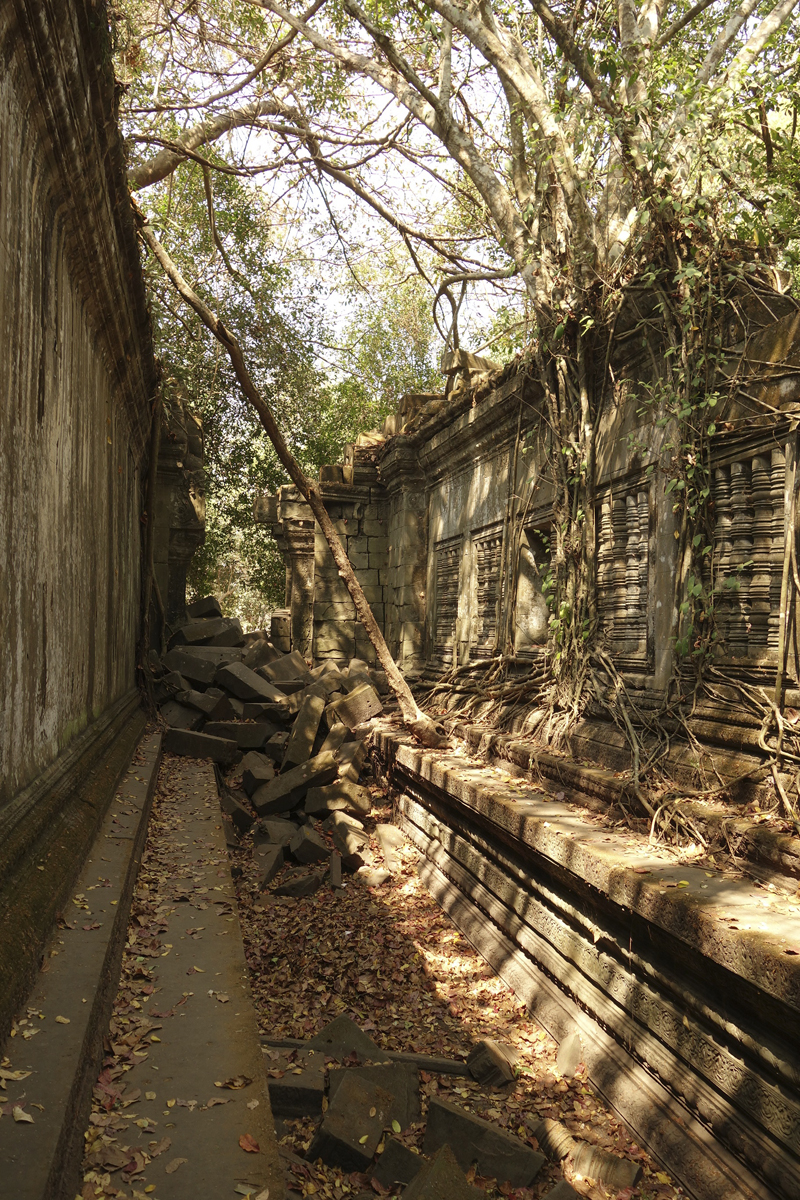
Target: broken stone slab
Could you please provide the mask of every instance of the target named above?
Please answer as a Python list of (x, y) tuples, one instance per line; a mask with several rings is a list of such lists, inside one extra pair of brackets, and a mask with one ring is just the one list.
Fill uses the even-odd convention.
[(573, 1078), (583, 1057), (582, 1044), (578, 1031), (574, 1031), (561, 1041), (557, 1054), (556, 1063), (556, 1068), (564, 1078)]
[(243, 660), (245, 667), (255, 670), (268, 664), (281, 657), (281, 652), (268, 640), (260, 639), (248, 647)]
[(331, 850), (321, 835), (313, 829), (302, 825), (288, 844), (288, 851), (296, 862), (304, 864), (326, 861), (330, 858)]
[(164, 675), (160, 682), (161, 686), (174, 691), (176, 699), (190, 687), (189, 681), (183, 677), (179, 671), (171, 671)]
[(372, 887), (380, 887), (392, 878), (392, 872), (382, 868), (376, 868), (365, 865), (356, 870), (355, 875), (365, 886)]
[(329, 730), (320, 748), (321, 752), (337, 752), (344, 742), (351, 737), (350, 733), (346, 726), (340, 722)]
[(604, 1184), (611, 1192), (635, 1187), (642, 1175), (642, 1166), (627, 1159), (620, 1158), (601, 1148), (586, 1142), (576, 1142), (576, 1148), (571, 1156), (572, 1167), (576, 1174), (593, 1179)]
[(383, 1151), (379, 1156), (371, 1177), (384, 1189), (394, 1191), (398, 1185), (408, 1185), (424, 1166), (426, 1161), (422, 1156), (405, 1146), (395, 1138), (388, 1138)]
[(179, 673), (182, 678), (196, 684), (207, 685), (213, 682), (217, 669), (215, 664), (183, 649), (175, 649), (168, 652), (164, 659), (164, 664), (170, 671)]
[(541, 1149), (548, 1159), (555, 1162), (559, 1162), (566, 1158), (575, 1148), (576, 1144), (566, 1127), (553, 1119), (544, 1119), (540, 1121), (529, 1121), (529, 1126)]
[(580, 1200), (580, 1194), (565, 1180), (561, 1180), (544, 1196), (543, 1200)]
[(379, 696), (370, 683), (361, 684), (347, 695), (329, 705), (329, 709), (351, 730), (373, 717), (381, 714), (383, 710)]
[(273, 895), (291, 898), (301, 898), (314, 894), (321, 887), (324, 880), (324, 872), (315, 872), (290, 875), (283, 883), (273, 890)]
[(237, 849), (241, 849), (241, 843), (237, 832), (230, 817), (223, 813), (222, 818), (223, 829), (225, 836), (226, 846)]
[(286, 698), (284, 694), (254, 671), (246, 667), (241, 663), (232, 663), (219, 668), (216, 674), (216, 682), (242, 701), (269, 701), (279, 705), (285, 702)]
[(170, 727), (181, 730), (195, 730), (203, 723), (203, 714), (195, 709), (183, 705), (174, 700), (169, 700), (161, 706), (160, 713)]
[(323, 697), (315, 694), (308, 694), (303, 702), (297, 714), (286, 748), (284, 762), (286, 766), (299, 765), (310, 758), (325, 704)]
[[(288, 699), (290, 712), (296, 713), (304, 697), (299, 695), (309, 687), (307, 680), (297, 679), (291, 679), (287, 680), (281, 679), (279, 683), (280, 690), (285, 694)], [(257, 673), (271, 683), (272, 681), (263, 670), (258, 669)], [(296, 701), (291, 700), (294, 695), (298, 697)]]
[(226, 647), (218, 647), (206, 645), (180, 646), (181, 652), (195, 658), (213, 663), (216, 668), (235, 662), (240, 662), (243, 656), (243, 652), (240, 648)]
[(267, 847), (259, 856), (261, 873), (259, 880), (259, 890), (264, 891), (283, 867), (285, 859), (283, 846), (276, 844)]
[(360, 1061), (381, 1061), (386, 1057), (376, 1044), (356, 1023), (346, 1016), (339, 1016), (327, 1025), (307, 1043), (308, 1047), (318, 1050), (339, 1061), (343, 1060), (354, 1053)]
[(287, 743), (290, 735), (288, 731), (281, 731), (268, 738), (263, 748), (265, 755), (269, 758), (276, 764), (280, 764), (283, 760)]
[(385, 696), (389, 694), (390, 688), (387, 675), (385, 671), (379, 669), (371, 668), (368, 673), (370, 681), (380, 696)]
[(226, 737), (236, 741), (241, 750), (259, 750), (264, 744), (266, 740), (268, 727), (258, 723), (239, 721), (213, 721), (206, 724), (205, 731), (215, 736)]
[(228, 788), (224, 787), (220, 791), (219, 798), (222, 811), (229, 817), (239, 833), (246, 834), (253, 827), (254, 817), (236, 798)]
[(342, 780), (357, 783), (361, 773), (362, 768), (367, 756), (367, 747), (366, 742), (360, 740), (343, 744), (337, 754), (337, 759), (339, 763), (339, 776)]
[(242, 785), (247, 795), (251, 797), (261, 787), (272, 781), (275, 777), (275, 769), (273, 763), (269, 760), (258, 763), (251, 763), (242, 771)]
[(219, 698), (208, 693), (190, 689), (177, 692), (175, 698), (178, 702), (196, 710), (206, 716), (210, 716), (216, 706), (219, 702)]
[(255, 827), (254, 836), (254, 846), (259, 853), (262, 846), (266, 844), (279, 844), (286, 847), (297, 832), (297, 827), (293, 822), (279, 818), (267, 818), (259, 821)]
[(241, 624), (237, 619), (228, 620), (219, 617), (196, 620), (178, 629), (171, 639), (170, 648), (175, 646), (207, 644), (225, 647), (241, 646), (243, 639)]
[(253, 805), (259, 815), (264, 816), (273, 813), (288, 811), (302, 802), (310, 787), (321, 786), (335, 778), (337, 766), (334, 756), (320, 754), (300, 765), (280, 774), (274, 779), (258, 788), (251, 797)]
[(329, 1166), (338, 1167), (348, 1172), (365, 1171), (372, 1161), (385, 1126), (389, 1123), (393, 1096), (377, 1085), (365, 1083), (348, 1070), (326, 1112), (321, 1125), (308, 1150), (308, 1159), (313, 1162), (320, 1158)]
[(273, 1113), (279, 1116), (297, 1118), (303, 1117), (320, 1118), (325, 1090), (325, 1072), (324, 1056), (309, 1049), (296, 1052), (291, 1058), (284, 1056), (273, 1058), (269, 1051), (265, 1051), (265, 1066), (268, 1072), (284, 1072), (280, 1078), (268, 1075), (268, 1086), (270, 1102)]
[(517, 1055), (513, 1048), (497, 1041), (487, 1038), (478, 1043), (467, 1058), (467, 1062), (472, 1078), (481, 1083), (491, 1086), (500, 1086), (515, 1079), (516, 1071)]
[(263, 670), (272, 681), (277, 682), (282, 679), (310, 679), (310, 672), (307, 664), (298, 651), (294, 650), (275, 659), (269, 663), (263, 665)]
[(328, 814), (338, 811), (348, 811), (362, 815), (369, 815), (372, 807), (372, 797), (367, 789), (347, 781), (339, 780), (323, 788), (310, 789), (306, 800), (305, 811), (311, 813)]
[(365, 866), (363, 852), (368, 845), (368, 836), (360, 831), (345, 824), (339, 824), (334, 827), (332, 834), (334, 845), (341, 855), (344, 869), (353, 874)]
[(423, 1147), (425, 1154), (432, 1154), (446, 1143), (450, 1145), (461, 1168), (466, 1171), (475, 1162), (479, 1174), (495, 1178), (501, 1183), (505, 1182), (514, 1187), (529, 1187), (545, 1160), (544, 1155), (533, 1150), (515, 1137), (502, 1131), (490, 1123), (448, 1102), (432, 1097), (430, 1101), (426, 1131)]
[(402, 1193), (403, 1200), (481, 1200), (485, 1195), (484, 1191), (475, 1187), (468, 1182), (451, 1147), (444, 1144), (430, 1162), (424, 1164), (411, 1182)]
[(367, 1084), (376, 1086), (393, 1096), (388, 1122), (398, 1121), (402, 1130), (421, 1120), (421, 1111), (419, 1093), (419, 1074), (416, 1068), (402, 1063), (385, 1063), (355, 1067), (349, 1067), (330, 1070), (328, 1088), (329, 1102), (333, 1102), (334, 1098), (346, 1075), (353, 1074)]
[(272, 714), (278, 712), (281, 717), (285, 715), (284, 706), (270, 702), (257, 701), (255, 702), (243, 702), (243, 716), (245, 720), (254, 721), (264, 725), (267, 730), (265, 738), (269, 738), (279, 730), (272, 722)]
[(329, 877), (331, 886), (335, 889), (343, 888), (342, 861), (341, 855), (336, 851), (332, 851), (329, 863)]
[(240, 755), (239, 749), (235, 741), (215, 737), (199, 732), (174, 729), (169, 729), (164, 738), (163, 746), (165, 751), (178, 755), (200, 759), (209, 759), (222, 765), (228, 766), (238, 762)]
[(256, 750), (252, 750), (245, 754), (240, 763), (240, 773), (259, 767), (272, 767), (272, 760), (260, 751)]
[(215, 704), (208, 716), (209, 721), (213, 722), (235, 720), (242, 714), (233, 706), (240, 703), (234, 700), (223, 692), (220, 695), (221, 689), (214, 688), (207, 691), (207, 695), (214, 693)]
[(210, 595), (197, 600), (187, 605), (186, 610), (188, 617), (193, 620), (197, 620), (211, 618), (220, 618), (223, 616), (220, 604), (217, 597)]
[[(402, 846), (405, 839), (402, 833), (395, 825), (380, 823), (376, 827), (375, 832), (384, 858), (385, 868), (394, 873), (400, 869), (401, 863), (396, 851)], [(369, 796), (368, 789), (360, 789), (366, 791)]]
[(350, 825), (353, 828), (363, 831), (364, 827), (363, 823), (357, 818), (343, 811), (336, 810), (326, 820), (321, 823), (320, 828), (325, 832), (332, 832), (335, 827), (340, 824)]

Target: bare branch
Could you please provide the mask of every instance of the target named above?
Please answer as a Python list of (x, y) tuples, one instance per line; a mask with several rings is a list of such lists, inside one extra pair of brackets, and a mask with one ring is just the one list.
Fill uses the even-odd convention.
[(654, 49), (660, 49), (666, 45), (698, 16), (717, 0), (699, 0), (681, 17), (660, 34), (654, 43)]

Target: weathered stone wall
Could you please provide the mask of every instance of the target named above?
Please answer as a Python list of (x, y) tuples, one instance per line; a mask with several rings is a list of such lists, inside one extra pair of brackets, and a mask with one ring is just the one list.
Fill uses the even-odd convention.
[(143, 284), (114, 112), (114, 85), (104, 7), (86, 0), (10, 0), (0, 7), (0, 320), (3, 350), (0, 360), (0, 693), (0, 1035), (25, 984), (25, 979), (142, 726), (134, 681), (140, 597), (141, 488), (155, 378)]

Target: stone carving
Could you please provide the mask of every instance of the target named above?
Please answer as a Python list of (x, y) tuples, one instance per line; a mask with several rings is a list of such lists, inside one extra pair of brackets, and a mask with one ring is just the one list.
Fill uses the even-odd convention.
[(434, 548), (436, 573), (436, 592), (435, 655), (447, 665), (452, 665), (458, 607), (458, 589), (462, 539), (458, 537), (437, 543)]
[(636, 488), (623, 493), (608, 493), (600, 503), (597, 565), (598, 607), (613, 654), (626, 658), (643, 659), (648, 653), (649, 541), (649, 493), (641, 488)]
[(497, 525), (490, 531), (485, 531), (473, 539), (477, 593), (476, 635), (471, 654), (476, 657), (490, 656), (494, 650), (496, 637), (503, 537), (502, 525)]

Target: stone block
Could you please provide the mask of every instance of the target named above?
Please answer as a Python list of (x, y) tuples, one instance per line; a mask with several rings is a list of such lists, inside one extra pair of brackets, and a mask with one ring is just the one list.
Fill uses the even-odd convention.
[[(270, 737), (277, 731), (277, 727), (271, 722), (269, 718), (271, 714), (275, 709), (275, 705), (271, 702), (265, 701), (257, 701), (243, 703), (243, 719), (250, 720), (258, 722), (268, 727), (266, 738)], [(281, 702), (279, 706), (281, 714), (283, 714), (283, 705)]]
[(580, 1035), (577, 1031), (574, 1031), (560, 1042), (556, 1060), (556, 1068), (564, 1078), (573, 1078), (583, 1057)]
[(431, 1097), (423, 1149), (426, 1154), (432, 1154), (446, 1144), (450, 1146), (461, 1168), (465, 1171), (475, 1162), (479, 1174), (497, 1179), (500, 1184), (506, 1182), (512, 1187), (529, 1187), (545, 1160), (543, 1155), (533, 1150), (518, 1139), (467, 1111), (440, 1099)]
[(252, 644), (248, 649), (243, 660), (244, 665), (253, 670), (265, 666), (281, 657), (281, 652), (269, 641), (262, 639)]
[(175, 699), (180, 703), (188, 706), (209, 717), (219, 702), (219, 697), (192, 689), (177, 692)]
[(350, 1071), (346, 1071), (345, 1076), (325, 1114), (321, 1125), (308, 1150), (308, 1159), (313, 1162), (320, 1158), (328, 1165), (350, 1172), (366, 1170), (374, 1156), (385, 1126), (388, 1122), (393, 1096), (378, 1086), (364, 1083)]
[(316, 830), (307, 826), (301, 826), (297, 831), (288, 844), (288, 852), (296, 862), (307, 865), (312, 863), (327, 861), (330, 857), (331, 851), (324, 839)]
[(173, 753), (177, 755), (200, 759), (209, 759), (222, 765), (232, 765), (240, 759), (240, 752), (237, 745), (233, 740), (214, 737), (199, 732), (170, 729), (165, 735), (163, 745), (165, 752)]
[(264, 746), (264, 754), (276, 764), (280, 764), (283, 760), (285, 753), (287, 743), (290, 735), (288, 731), (281, 731), (274, 734), (268, 739)]
[(545, 1195), (543, 1200), (580, 1200), (580, 1194), (565, 1180), (561, 1180), (549, 1191)]
[(343, 886), (342, 867), (342, 859), (338, 852), (334, 851), (331, 855), (329, 862), (329, 876), (331, 885), (334, 889), (338, 889)]
[(362, 853), (368, 845), (368, 836), (355, 828), (344, 824), (339, 824), (334, 827), (331, 835), (336, 848), (342, 856), (342, 863), (345, 870), (353, 874), (365, 865)]
[(380, 823), (376, 827), (375, 832), (382, 851), (386, 868), (393, 873), (397, 872), (400, 868), (400, 862), (397, 852), (405, 840), (404, 835), (395, 825)]
[(318, 656), (336, 653), (344, 657), (349, 657), (355, 642), (354, 621), (325, 621), (317, 624), (314, 633), (314, 653)]
[(381, 669), (372, 667), (368, 673), (371, 684), (381, 697), (390, 694), (390, 688), (386, 672)]
[(280, 1078), (268, 1076), (269, 1101), (273, 1112), (276, 1116), (296, 1118), (305, 1117), (317, 1118), (321, 1115), (325, 1088), (325, 1072), (324, 1055), (311, 1051), (297, 1051), (293, 1056), (265, 1057), (266, 1071), (283, 1072)]
[(383, 538), (387, 537), (389, 527), (388, 522), (367, 516), (362, 519), (361, 526), (362, 533), (370, 538)]
[(278, 776), (273, 780), (260, 787), (253, 793), (252, 802), (257, 813), (261, 816), (291, 810), (304, 799), (310, 787), (321, 786), (332, 781), (336, 776), (339, 767), (333, 755), (329, 754), (320, 754), (300, 765)]
[(241, 624), (237, 618), (224, 622), (226, 628), (213, 635), (209, 640), (207, 644), (211, 646), (228, 647), (240, 647), (244, 648), (246, 644)]
[(385, 536), (373, 537), (368, 538), (367, 546), (370, 557), (375, 556), (382, 560), (388, 555), (389, 549), (389, 539)]
[(219, 796), (221, 810), (228, 816), (239, 833), (246, 834), (251, 828), (254, 822), (254, 818), (251, 814), (232, 793), (228, 788), (223, 787)]
[(378, 887), (388, 882), (392, 877), (391, 872), (383, 868), (374, 868), (364, 865), (355, 872), (357, 879), (367, 887)]
[(411, 1182), (425, 1165), (426, 1161), (422, 1156), (405, 1146), (395, 1138), (390, 1138), (386, 1141), (383, 1153), (379, 1155), (376, 1166), (372, 1173), (371, 1178), (387, 1191), (394, 1192), (399, 1185), (405, 1186)]
[(248, 751), (261, 749), (266, 741), (268, 727), (259, 723), (239, 721), (213, 721), (206, 724), (204, 731), (214, 736), (229, 738), (236, 741), (240, 749)]
[(351, 730), (373, 717), (381, 714), (383, 710), (379, 696), (370, 684), (361, 684), (345, 697), (329, 706), (335, 712), (337, 717)]
[[(215, 694), (222, 689), (213, 689), (214, 693), (215, 704), (208, 716), (210, 721), (220, 721), (235, 720), (241, 715), (234, 706), (232, 699), (224, 693), (220, 694)], [(206, 694), (211, 694), (212, 688)]]
[(177, 694), (186, 691), (190, 689), (190, 681), (185, 678), (179, 671), (170, 671), (161, 678), (160, 684), (166, 689), (168, 695), (174, 694), (177, 699)]
[(320, 466), (320, 483), (330, 483), (339, 484), (343, 483), (343, 470), (341, 465), (337, 464), (325, 465)]
[(339, 723), (330, 728), (320, 749), (320, 752), (328, 752), (336, 753), (346, 740), (351, 737), (350, 732), (342, 722)]
[(291, 648), (291, 615), (286, 609), (272, 612), (271, 623), (271, 640), (277, 649), (287, 654)]
[(282, 679), (303, 679), (308, 680), (310, 676), (308, 665), (298, 651), (292, 650), (291, 652), (275, 659), (262, 667), (264, 675), (279, 686)]
[(161, 715), (170, 727), (181, 730), (196, 730), (204, 720), (203, 713), (195, 709), (181, 704), (174, 700), (169, 700), (160, 707)]
[[(220, 616), (207, 619), (194, 620), (179, 628), (172, 636), (170, 640), (170, 647), (201, 644), (208, 644), (217, 634), (225, 632), (231, 624)], [(239, 625), (239, 636), (241, 636), (241, 629)]]
[(178, 672), (184, 679), (196, 684), (207, 685), (213, 683), (217, 668), (214, 663), (182, 648), (176, 648), (168, 652), (164, 659), (164, 663), (168, 670)]
[(362, 740), (344, 743), (336, 755), (339, 766), (339, 777), (341, 781), (346, 782), (357, 783), (362, 768), (367, 756), (367, 744)]
[(306, 798), (305, 811), (314, 814), (328, 814), (338, 811), (345, 811), (364, 816), (369, 815), (372, 805), (372, 799), (368, 789), (358, 786), (347, 780), (339, 780), (322, 788), (310, 789)]
[(634, 1188), (642, 1177), (642, 1166), (630, 1160), (620, 1158), (601, 1148), (586, 1142), (578, 1142), (571, 1160), (573, 1169), (577, 1175), (590, 1178), (604, 1184), (611, 1192)]
[(353, 1054), (361, 1061), (380, 1061), (384, 1056), (375, 1042), (354, 1022), (346, 1016), (339, 1016), (326, 1026), (308, 1042), (308, 1047), (321, 1051), (332, 1058), (341, 1061)]
[(362, 822), (351, 815), (341, 811), (334, 811), (326, 820), (321, 823), (321, 829), (325, 832), (331, 832), (340, 824), (348, 825), (352, 828), (358, 829), (363, 831), (364, 827)]
[(284, 761), (285, 766), (298, 765), (308, 760), (311, 756), (314, 743), (325, 706), (325, 697), (312, 692), (306, 696), (298, 712), (287, 743)]
[(265, 848), (259, 855), (259, 865), (260, 869), (259, 882), (259, 889), (264, 891), (284, 866), (284, 849), (282, 845), (276, 844)]
[(347, 555), (357, 574), (362, 570), (369, 567), (369, 556), (367, 546), (367, 539), (359, 539), (356, 544), (356, 539), (348, 539)]
[[(279, 689), (281, 693), (290, 699), (294, 695), (304, 690), (307, 685), (307, 679), (282, 679), (279, 684)], [(264, 668), (258, 668), (257, 673), (271, 683), (271, 681)]]
[(240, 663), (234, 663), (220, 668), (216, 673), (215, 681), (241, 701), (268, 701), (279, 704), (286, 701), (285, 695), (260, 675)]
[(262, 846), (278, 844), (282, 846), (287, 846), (296, 833), (298, 827), (291, 821), (279, 818), (266, 818), (257, 822), (254, 832), (253, 841), (256, 852), (260, 853)]
[(470, 1184), (459, 1165), (455, 1154), (449, 1145), (444, 1145), (429, 1163), (426, 1163), (403, 1192), (403, 1200), (482, 1200), (486, 1193)]
[(273, 895), (299, 899), (314, 894), (319, 890), (324, 881), (324, 872), (318, 871), (307, 873), (300, 873), (289, 876), (284, 883), (273, 889)]
[(388, 1124), (396, 1120), (404, 1131), (413, 1123), (421, 1121), (421, 1113), (419, 1093), (419, 1075), (416, 1067), (403, 1063), (390, 1063), (333, 1069), (329, 1073), (329, 1103), (333, 1103), (336, 1095), (345, 1077), (351, 1073), (368, 1085), (380, 1087), (393, 1097), (388, 1117)]
[(220, 618), (223, 616), (220, 604), (217, 598), (213, 596), (207, 596), (191, 603), (186, 606), (186, 611), (189, 618), (193, 620), (212, 618)]
[(248, 765), (242, 772), (242, 785), (247, 795), (251, 796), (261, 787), (271, 782), (275, 777), (275, 766), (269, 759)]
[(348, 599), (332, 600), (324, 600), (315, 598), (314, 609), (314, 619), (316, 623), (329, 622), (337, 622), (343, 620), (355, 620), (355, 610), (352, 600)]
[(517, 1055), (513, 1048), (492, 1039), (483, 1039), (473, 1049), (467, 1059), (467, 1064), (471, 1077), (481, 1083), (491, 1086), (500, 1086), (513, 1080), (516, 1076)]

